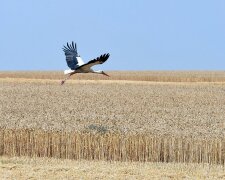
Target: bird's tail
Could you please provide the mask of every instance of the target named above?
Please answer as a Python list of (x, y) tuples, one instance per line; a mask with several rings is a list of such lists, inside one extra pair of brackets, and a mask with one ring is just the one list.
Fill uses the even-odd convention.
[(75, 71), (70, 69), (69, 70), (65, 70), (64, 73), (66, 75), (71, 73)]

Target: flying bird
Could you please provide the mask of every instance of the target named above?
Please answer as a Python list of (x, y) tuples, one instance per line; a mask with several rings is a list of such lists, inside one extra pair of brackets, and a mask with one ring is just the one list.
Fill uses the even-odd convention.
[(95, 65), (104, 63), (109, 57), (110, 55), (109, 53), (105, 54), (102, 55), (94, 59), (89, 61), (88, 63), (84, 63), (81, 57), (78, 55), (76, 42), (74, 46), (74, 42), (72, 40), (72, 44), (66, 44), (68, 45), (63, 47), (63, 51), (65, 52), (66, 60), (67, 64), (70, 69), (69, 70), (65, 70), (64, 73), (65, 75), (69, 75), (63, 80), (62, 79), (61, 85), (63, 85), (67, 79), (69, 79), (73, 74), (80, 73), (96, 73), (101, 74), (106, 76), (110, 76), (103, 71), (101, 70), (94, 71), (91, 67)]

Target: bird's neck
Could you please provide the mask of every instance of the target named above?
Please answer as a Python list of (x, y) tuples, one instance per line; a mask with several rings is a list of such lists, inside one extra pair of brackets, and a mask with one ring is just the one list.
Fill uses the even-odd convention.
[(93, 74), (94, 73), (102, 74), (102, 70), (93, 70)]

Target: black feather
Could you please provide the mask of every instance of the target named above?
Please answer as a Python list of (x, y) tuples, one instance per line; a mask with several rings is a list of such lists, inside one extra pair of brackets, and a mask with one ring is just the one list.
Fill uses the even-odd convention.
[(71, 50), (73, 50), (73, 48), (71, 44), (70, 45)]
[(70, 50), (65, 46), (64, 46), (65, 50)]
[(69, 45), (67, 41), (67, 46), (69, 50), (71, 50)]

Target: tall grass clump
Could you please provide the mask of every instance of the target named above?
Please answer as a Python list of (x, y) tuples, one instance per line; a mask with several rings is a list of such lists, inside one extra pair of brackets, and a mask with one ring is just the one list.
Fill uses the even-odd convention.
[(22, 130), (0, 129), (0, 155), (13, 156), (47, 157), (81, 160), (81, 159), (92, 160), (121, 161), (159, 162), (199, 163), (224, 164), (225, 156), (225, 139), (204, 139), (173, 137), (161, 137), (145, 134), (127, 134), (125, 135), (113, 133), (100, 133), (74, 132), (31, 130)]

